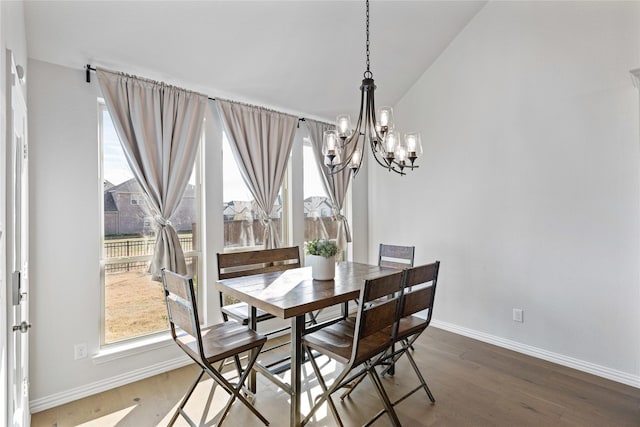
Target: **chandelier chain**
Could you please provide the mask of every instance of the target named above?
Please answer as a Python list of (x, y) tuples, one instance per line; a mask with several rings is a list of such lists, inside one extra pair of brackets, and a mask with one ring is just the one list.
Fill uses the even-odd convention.
[(366, 0), (366, 67), (365, 78), (371, 78), (372, 74), (370, 70), (370, 41), (369, 18), (369, 0)]

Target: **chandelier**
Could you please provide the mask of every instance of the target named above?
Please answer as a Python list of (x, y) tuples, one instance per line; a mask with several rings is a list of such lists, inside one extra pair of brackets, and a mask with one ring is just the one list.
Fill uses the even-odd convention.
[(404, 176), (406, 169), (412, 170), (418, 167), (414, 162), (422, 153), (420, 133), (406, 133), (402, 139), (398, 130), (394, 127), (393, 118), (393, 111), (391, 107), (381, 107), (376, 117), (374, 94), (376, 88), (370, 68), (369, 13), (369, 0), (366, 0), (366, 69), (364, 73), (361, 88), (361, 99), (359, 116), (355, 127), (353, 129), (349, 115), (339, 115), (336, 120), (336, 129), (324, 131), (322, 150), (324, 161), (331, 174), (335, 174), (349, 168), (355, 176), (361, 168), (366, 142), (370, 145), (373, 156), (380, 166)]

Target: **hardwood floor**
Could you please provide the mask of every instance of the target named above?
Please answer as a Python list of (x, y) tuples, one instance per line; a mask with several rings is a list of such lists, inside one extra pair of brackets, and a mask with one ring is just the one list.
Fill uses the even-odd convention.
[[(640, 390), (431, 327), (415, 344), (415, 357), (436, 399), (436, 403), (431, 405), (425, 393), (419, 391), (395, 407), (403, 426), (640, 426)], [(182, 368), (32, 415), (32, 425), (36, 427), (97, 426), (145, 426), (166, 425), (183, 395), (197, 374), (194, 366)], [(361, 425), (382, 407), (368, 378), (342, 403), (336, 395), (335, 402), (346, 426)], [(271, 426), (288, 426), (289, 405), (287, 396), (260, 375), (256, 407), (270, 420)], [(391, 396), (400, 396), (418, 383), (405, 357), (400, 363), (394, 377), (387, 377), (382, 380)], [(209, 379), (200, 383), (185, 410), (197, 421), (205, 406), (211, 384)], [(261, 426), (260, 421), (237, 401), (224, 425), (230, 426)], [(214, 425), (217, 420), (217, 413), (226, 402), (227, 394), (219, 388), (215, 392), (210, 414), (203, 424)], [(311, 368), (308, 363), (303, 370), (312, 392), (306, 399), (306, 409), (319, 389)], [(325, 405), (310, 426), (331, 426), (335, 424)], [(376, 426), (391, 425), (386, 415), (375, 422)], [(326, 363), (323, 369), (330, 370), (336, 367), (331, 363)], [(176, 425), (188, 425), (180, 417)]]

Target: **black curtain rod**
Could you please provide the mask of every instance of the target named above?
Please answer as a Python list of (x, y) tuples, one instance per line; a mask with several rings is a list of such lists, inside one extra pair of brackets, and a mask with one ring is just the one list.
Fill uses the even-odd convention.
[[(86, 70), (86, 81), (87, 83), (91, 83), (91, 71), (95, 72), (96, 70), (97, 69), (89, 64), (86, 64), (85, 68)], [(305, 121), (305, 118), (298, 118), (298, 121)], [(208, 97), (209, 100), (211, 100), (215, 101), (215, 98), (211, 97)], [(298, 126), (299, 128), (299, 123)]]

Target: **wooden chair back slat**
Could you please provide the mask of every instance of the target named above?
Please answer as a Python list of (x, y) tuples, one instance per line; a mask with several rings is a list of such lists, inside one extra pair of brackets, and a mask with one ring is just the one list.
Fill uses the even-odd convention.
[(192, 279), (163, 269), (162, 274), (165, 296), (165, 300), (167, 307), (168, 319), (170, 323), (172, 333), (174, 340), (176, 337), (176, 327), (182, 330), (192, 336), (198, 338), (200, 334), (197, 309), (194, 303), (195, 297)]
[(393, 325), (396, 320), (399, 301), (398, 297), (385, 301), (381, 302), (363, 310), (361, 318), (361, 323), (360, 338), (365, 338), (377, 332), (379, 332)]
[(298, 247), (289, 247), (254, 251), (227, 253), (217, 253), (218, 267), (218, 276), (219, 280), (250, 275), (286, 270), (300, 267), (300, 256)]
[(434, 262), (434, 263), (411, 268), (407, 270), (407, 275), (405, 281), (405, 287), (409, 287), (414, 286), (420, 284), (432, 282), (436, 280), (437, 278), (439, 267), (439, 262)]
[(411, 268), (406, 270), (404, 281), (404, 289), (401, 304), (401, 317), (407, 317), (424, 310), (428, 310), (427, 316), (425, 320), (425, 327), (429, 324), (432, 314), (436, 288), (439, 269), (439, 260), (434, 263)]
[(403, 281), (403, 272), (399, 272), (373, 279), (367, 280), (362, 288), (359, 300), (359, 309), (357, 324), (358, 331), (357, 336), (361, 339), (386, 329), (393, 326), (397, 320), (399, 300)]
[(193, 321), (193, 313), (188, 303), (181, 299), (174, 299), (170, 297), (167, 300), (169, 322), (173, 323), (175, 327), (178, 327), (192, 336), (196, 336), (197, 332), (194, 328)]
[(178, 296), (184, 300), (188, 300), (189, 296), (188, 284), (185, 282), (184, 277), (176, 274), (169, 271), (166, 271), (167, 274), (163, 275), (163, 283), (166, 291), (170, 293)]
[(403, 246), (380, 244), (379, 251), (378, 266), (400, 269), (402, 269), (413, 266), (415, 249), (415, 246)]
[(433, 305), (433, 286), (429, 286), (427, 287), (423, 287), (419, 289), (415, 289), (410, 291), (405, 291), (404, 297), (404, 302), (402, 312), (402, 317), (406, 317), (426, 309), (430, 309)]

